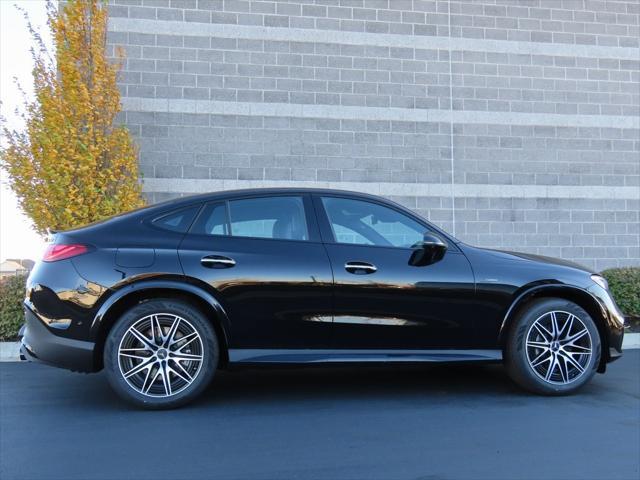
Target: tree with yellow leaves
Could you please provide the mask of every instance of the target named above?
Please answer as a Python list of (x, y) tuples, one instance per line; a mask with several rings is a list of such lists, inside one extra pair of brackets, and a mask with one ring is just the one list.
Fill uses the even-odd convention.
[(49, 1), (48, 8), (48, 24), (55, 52), (55, 63), (51, 58), (39, 34), (28, 24), (38, 48), (32, 50), (33, 57), (34, 101), (25, 101), (22, 117), (25, 125), (24, 131), (10, 130), (4, 124), (5, 145), (0, 152), (2, 168), (8, 173), (9, 182), (23, 210), (33, 221), (36, 231), (43, 234), (49, 229), (60, 230), (72, 228), (141, 206), (143, 202), (138, 179), (137, 150), (126, 127), (113, 124), (120, 107), (120, 96), (116, 81), (121, 64), (109, 60), (106, 53), (107, 10), (104, 0), (68, 0), (60, 10)]

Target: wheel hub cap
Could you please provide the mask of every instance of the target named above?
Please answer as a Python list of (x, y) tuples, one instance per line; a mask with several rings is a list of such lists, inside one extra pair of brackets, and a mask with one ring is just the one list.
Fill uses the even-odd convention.
[(526, 339), (526, 352), (529, 365), (533, 372), (547, 383), (562, 385), (573, 383), (585, 373), (592, 357), (592, 341), (590, 333), (581, 319), (571, 313), (562, 311), (550, 311), (539, 317), (530, 327)]
[(177, 394), (191, 385), (200, 372), (204, 357), (203, 341), (195, 328), (188, 320), (173, 314), (159, 313), (144, 317), (137, 321), (125, 332), (118, 349), (118, 360), (121, 374), (130, 387), (143, 395), (153, 397), (169, 397)]

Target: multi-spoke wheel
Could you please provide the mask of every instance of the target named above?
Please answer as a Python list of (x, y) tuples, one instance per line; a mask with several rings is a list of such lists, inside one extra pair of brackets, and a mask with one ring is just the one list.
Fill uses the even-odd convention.
[(189, 386), (199, 374), (203, 358), (203, 349), (201, 337), (191, 323), (178, 315), (166, 313), (158, 313), (145, 316), (129, 328), (121, 340), (118, 351), (120, 371), (130, 386), (142, 394), (157, 397), (168, 397), (178, 393)]
[(531, 303), (519, 316), (516, 323), (510, 331), (505, 350), (505, 362), (512, 377), (517, 383), (534, 392), (546, 394), (564, 394), (573, 392), (590, 380), (597, 368), (600, 357), (600, 340), (597, 328), (588, 313), (575, 303), (559, 299), (543, 299)]
[(185, 303), (169, 300), (154, 300), (137, 305), (123, 315), (110, 333), (105, 347), (104, 362), (110, 382), (121, 396), (136, 403), (152, 408), (166, 408), (178, 406), (192, 399), (210, 382), (217, 364), (218, 351), (215, 333), (208, 321), (199, 311)]
[(526, 351), (529, 364), (535, 373), (546, 382), (560, 384), (567, 384), (573, 382), (586, 372), (586, 367), (589, 363), (592, 355), (591, 335), (581, 319), (572, 313), (561, 311), (551, 311), (544, 314), (536, 320), (529, 329), (526, 341)]

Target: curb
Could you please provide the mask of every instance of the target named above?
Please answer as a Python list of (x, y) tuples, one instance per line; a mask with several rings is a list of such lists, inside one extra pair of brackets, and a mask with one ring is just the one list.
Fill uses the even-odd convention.
[(0, 342), (0, 362), (5, 362), (20, 361), (20, 357), (19, 353), (20, 349), (20, 342)]
[(640, 333), (626, 333), (624, 337), (623, 344), (623, 349), (636, 349), (640, 348)]
[[(0, 362), (15, 362), (20, 361), (20, 357), (19, 353), (20, 347), (20, 342), (0, 342)], [(640, 349), (640, 333), (626, 333), (624, 337), (623, 346), (623, 350), (632, 349)]]

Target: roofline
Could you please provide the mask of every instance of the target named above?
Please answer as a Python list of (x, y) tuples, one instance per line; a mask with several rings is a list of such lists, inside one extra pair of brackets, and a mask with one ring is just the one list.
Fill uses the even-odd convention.
[(412, 216), (417, 216), (426, 222), (438, 232), (454, 243), (460, 243), (460, 240), (436, 225), (427, 219), (419, 215), (408, 208), (394, 201), (382, 196), (357, 191), (326, 188), (298, 187), (267, 187), (263, 188), (257, 188), (226, 190), (199, 194), (176, 198), (156, 205), (166, 207), (173, 205), (178, 206), (186, 206), (197, 202), (221, 200), (233, 197), (274, 194), (320, 194), (339, 195), (356, 198), (367, 199), (387, 204), (403, 211)]
[(240, 189), (216, 191), (174, 198), (166, 201), (150, 205), (136, 210), (111, 217), (103, 221), (66, 231), (61, 233), (72, 233), (77, 230), (93, 227), (97, 228), (106, 223), (119, 217), (138, 218), (142, 221), (146, 218), (157, 215), (161, 215), (173, 209), (187, 207), (198, 203), (211, 202), (237, 197), (256, 196), (274, 194), (280, 195), (287, 194), (323, 194), (365, 199), (384, 204), (404, 212), (410, 216), (419, 218), (443, 236), (454, 243), (461, 243), (456, 238), (433, 223), (410, 209), (394, 201), (382, 196), (357, 191), (327, 188), (293, 187), (267, 187), (261, 188)]
[(167, 202), (182, 200), (195, 199), (199, 200), (212, 197), (223, 197), (250, 194), (248, 195), (258, 194), (279, 193), (277, 194), (288, 193), (315, 193), (346, 194), (356, 196), (360, 196), (379, 199), (384, 197), (378, 196), (364, 192), (350, 190), (326, 188), (300, 187), (266, 187), (262, 188), (252, 188), (215, 191), (181, 197), (171, 200)]
[(166, 201), (150, 205), (139, 211), (147, 213), (154, 210), (162, 210), (167, 207), (184, 205), (185, 206), (194, 203), (206, 201), (214, 201), (220, 199), (224, 199), (236, 196), (246, 196), (276, 194), (280, 195), (285, 194), (323, 194), (344, 195), (381, 201), (381, 200), (405, 209), (405, 207), (384, 197), (363, 192), (348, 190), (324, 188), (296, 187), (267, 187), (263, 188), (253, 188), (215, 191), (177, 197)]

